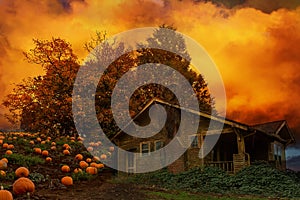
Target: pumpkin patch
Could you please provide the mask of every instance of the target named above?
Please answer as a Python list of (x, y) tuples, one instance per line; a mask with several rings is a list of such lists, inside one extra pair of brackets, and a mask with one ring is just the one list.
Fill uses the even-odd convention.
[[(23, 199), (27, 199), (30, 197), (35, 195), (35, 189), (39, 190), (40, 186), (36, 188), (36, 184), (43, 185), (46, 187), (53, 187), (54, 180), (58, 180), (62, 185), (69, 186), (76, 185), (77, 182), (83, 180), (89, 180), (94, 177), (100, 176), (104, 166), (100, 161), (102, 160), (98, 156), (94, 156), (90, 154), (86, 147), (82, 144), (83, 138), (67, 137), (54, 138), (54, 139), (42, 134), (35, 133), (31, 134), (24, 133), (19, 137), (17, 133), (16, 136), (13, 132), (10, 137), (0, 134), (3, 141), (0, 147), (0, 152), (2, 156), (0, 159), (0, 180), (6, 184), (11, 186), (9, 190), (1, 191), (2, 193), (10, 197), (8, 192)], [(93, 146), (96, 148), (100, 148), (100, 142), (94, 142)], [(101, 155), (109, 152), (106, 150)], [(11, 141), (7, 139), (11, 137)]]

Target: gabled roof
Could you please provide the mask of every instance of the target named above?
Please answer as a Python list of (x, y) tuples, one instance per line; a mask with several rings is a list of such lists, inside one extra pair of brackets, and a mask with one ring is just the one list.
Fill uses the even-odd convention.
[[(175, 108), (180, 109), (184, 111), (192, 113), (208, 119), (218, 121), (230, 126), (236, 128), (249, 132), (254, 130), (255, 131), (251, 133), (251, 135), (256, 133), (256, 131), (258, 131), (266, 135), (276, 139), (287, 145), (296, 141), (292, 132), (289, 128), (286, 121), (284, 120), (269, 122), (250, 126), (239, 122), (222, 117), (214, 115), (201, 111), (197, 111), (186, 108), (181, 107), (177, 105), (171, 104), (162, 100), (155, 98), (154, 98), (150, 101), (149, 101), (139, 113), (135, 115), (133, 119), (124, 127), (122, 128), (125, 128), (131, 124), (135, 120), (153, 104), (157, 103), (169, 106)], [(282, 138), (278, 134), (283, 127), (287, 128), (290, 139), (286, 140)], [(118, 137), (124, 131), (120, 130), (122, 131), (117, 132), (111, 139), (112, 140)]]
[[(154, 98), (150, 101), (149, 101), (139, 113), (135, 115), (133, 119), (124, 127), (122, 128), (125, 128), (135, 120), (146, 110), (153, 104), (157, 103), (165, 105), (171, 107), (183, 110), (184, 111), (209, 119), (213, 120), (229, 125), (229, 126), (238, 128), (244, 130), (248, 130), (249, 127), (246, 125), (226, 118), (214, 115), (201, 111), (197, 111), (190, 109), (178, 106), (178, 105), (171, 104), (162, 100), (155, 98)], [(123, 131), (122, 130), (118, 132), (110, 139), (112, 140), (119, 136)]]
[[(276, 121), (264, 123), (258, 124), (251, 126), (254, 129), (262, 132), (268, 135), (276, 138), (282, 141), (287, 143), (287, 144), (296, 142), (294, 136), (287, 123), (286, 120), (278, 120), (280, 121)], [(285, 127), (286, 127), (289, 135), (290, 137), (290, 139), (286, 140), (281, 137), (280, 138), (279, 132)]]
[(266, 133), (273, 134), (278, 134), (278, 129), (280, 132), (280, 130), (284, 125), (286, 122), (285, 120), (282, 120), (278, 121), (268, 122), (266, 123), (256, 124), (252, 126), (254, 129), (259, 130)]

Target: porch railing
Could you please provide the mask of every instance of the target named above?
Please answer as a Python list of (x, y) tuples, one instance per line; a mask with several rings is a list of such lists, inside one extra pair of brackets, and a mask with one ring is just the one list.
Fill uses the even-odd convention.
[(217, 167), (219, 168), (230, 173), (233, 173), (234, 169), (233, 165), (233, 161), (209, 161), (204, 164), (207, 166)]

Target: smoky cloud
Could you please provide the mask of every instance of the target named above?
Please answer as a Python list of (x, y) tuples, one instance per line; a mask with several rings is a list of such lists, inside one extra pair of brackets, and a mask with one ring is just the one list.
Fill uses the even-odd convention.
[(131, 1), (119, 0), (115, 1), (79, 0), (51, 0), (45, 1), (33, 0), (29, 1), (15, 0), (0, 0), (0, 19), (2, 38), (0, 34), (0, 87), (1, 93), (0, 100), (13, 89), (12, 83), (18, 83), (24, 78), (43, 73), (40, 67), (28, 64), (23, 60), (22, 51), (26, 51), (32, 48), (32, 38), (47, 39), (54, 37), (62, 37), (72, 44), (73, 48), (82, 60), (87, 54), (83, 48), (83, 44), (98, 30), (106, 30), (110, 35), (133, 28), (166, 24), (173, 25), (181, 32), (193, 38), (205, 48), (217, 65), (224, 81), (227, 94), (227, 118), (251, 124), (275, 120), (286, 119), (296, 135), (298, 141), (300, 141), (300, 108), (299, 104), (300, 94), (300, 48), (296, 45), (300, 44), (300, 2), (296, 0), (287, 1), (273, 0), (262, 1), (258, 0), (212, 1), (191, 1), (135, 0)]
[(193, 1), (197, 3), (210, 2), (216, 5), (217, 6), (223, 6), (230, 9), (251, 8), (253, 8), (269, 14), (273, 12), (283, 8), (292, 10), (295, 9), (300, 6), (300, 1), (296, 0), (245, 0), (195, 0)]

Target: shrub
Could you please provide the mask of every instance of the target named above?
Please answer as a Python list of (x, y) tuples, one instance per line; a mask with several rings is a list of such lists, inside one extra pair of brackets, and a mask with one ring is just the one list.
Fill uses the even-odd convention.
[(252, 165), (248, 167), (243, 169), (234, 176), (232, 178), (230, 182), (230, 186), (234, 192), (244, 194), (255, 194), (268, 196), (281, 197), (300, 197), (300, 184), (296, 182), (295, 178), (293, 178), (283, 171), (280, 171), (273, 167), (267, 164), (262, 164), (258, 165)]
[(45, 161), (45, 160), (39, 157), (35, 156), (26, 156), (21, 154), (13, 153), (15, 154), (7, 155), (3, 156), (6, 157), (9, 161), (9, 163), (18, 165), (20, 166), (29, 167), (33, 165), (43, 164)]
[(258, 195), (261, 196), (290, 198), (300, 197), (300, 191), (299, 173), (290, 171), (285, 172), (277, 170), (277, 169), (265, 163), (257, 163), (243, 169), (235, 175), (230, 176), (219, 168), (209, 167), (196, 168), (176, 175), (170, 173), (166, 170), (162, 170), (150, 173), (142, 174), (137, 174), (129, 177), (130, 182), (152, 185), (168, 189), (191, 191), (192, 192), (221, 193)]

